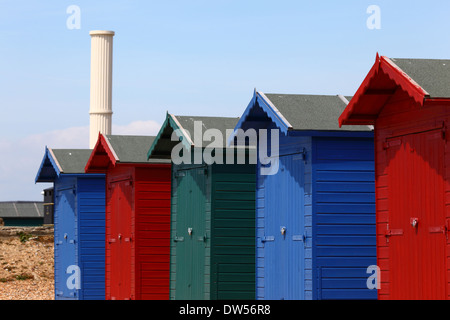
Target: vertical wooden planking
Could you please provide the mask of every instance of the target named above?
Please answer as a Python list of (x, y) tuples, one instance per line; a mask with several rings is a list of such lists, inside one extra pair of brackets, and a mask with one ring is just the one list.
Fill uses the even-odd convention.
[[(273, 175), (263, 176), (257, 171), (258, 187), (257, 191), (258, 195), (257, 214), (258, 218), (257, 231), (257, 266), (258, 299), (303, 299), (311, 296), (312, 268), (309, 241), (304, 242), (303, 236), (311, 233), (311, 199), (310, 164), (308, 159), (311, 143), (311, 137), (292, 137), (280, 136), (280, 152), (278, 172)], [(281, 234), (282, 227), (286, 230), (286, 234)], [(306, 152), (306, 157), (302, 152), (304, 148)], [(258, 169), (262, 166), (259, 162)]]
[(73, 177), (66, 177), (62, 176), (55, 181), (55, 238), (54, 236), (55, 245), (55, 300), (72, 300), (79, 299), (80, 291), (76, 289), (71, 289), (67, 287), (66, 282), (68, 276), (66, 272), (69, 266), (79, 266), (79, 260), (77, 244), (78, 240), (77, 227), (77, 218), (76, 179)]
[[(435, 266), (428, 264), (435, 256), (448, 257), (448, 251), (443, 243), (448, 243), (444, 232), (433, 232), (425, 236), (424, 229), (432, 228), (434, 230), (445, 225), (446, 209), (447, 200), (444, 193), (448, 191), (446, 141), (441, 124), (447, 121), (446, 109), (436, 104), (418, 111), (413, 108), (400, 116), (394, 112), (390, 115), (381, 117), (377, 127), (376, 146), (377, 170), (377, 225), (378, 263), (382, 269), (381, 279), (383, 287), (379, 291), (379, 299), (396, 299), (400, 298), (417, 299), (426, 299), (438, 296), (448, 297), (448, 260)], [(401, 216), (404, 211), (403, 221), (397, 221), (398, 224), (402, 223), (405, 230), (404, 240), (397, 236), (385, 237), (384, 232), (392, 227), (388, 222)], [(410, 233), (409, 219), (418, 216), (422, 222), (415, 235)], [(403, 148), (391, 146), (387, 142), (397, 140), (390, 137), (399, 137), (402, 141)], [(418, 289), (418, 281), (434, 285), (421, 285), (422, 289)], [(434, 128), (436, 139), (428, 139)], [(412, 251), (404, 251), (405, 246), (417, 248)], [(405, 263), (414, 258), (417, 263)], [(379, 196), (378, 192), (384, 190), (388, 191)], [(395, 103), (393, 101), (391, 110), (395, 110)], [(410, 103), (409, 99), (401, 103)], [(440, 223), (436, 220), (440, 216)]]
[(176, 223), (172, 225), (173, 235), (172, 239), (173, 243), (172, 250), (175, 255), (174, 260), (171, 264), (171, 272), (172, 290), (174, 291), (171, 295), (175, 300), (183, 299), (204, 300), (207, 296), (209, 299), (209, 267), (209, 239), (204, 242), (204, 236), (209, 236), (206, 234), (207, 208), (207, 172), (204, 166), (182, 166), (174, 166), (173, 174), (174, 184), (176, 184), (176, 193), (172, 193), (172, 197), (176, 199), (176, 212), (172, 210), (172, 214), (176, 214)]
[[(129, 240), (132, 236), (133, 229), (134, 200), (133, 202), (134, 193), (133, 188), (134, 170), (126, 167), (117, 167), (107, 172), (106, 188), (107, 186), (106, 209), (106, 247), (106, 285), (107, 299), (115, 299), (119, 300), (135, 298), (134, 284), (132, 283), (135, 270), (135, 264), (131, 242)], [(127, 260), (127, 264), (122, 262)]]

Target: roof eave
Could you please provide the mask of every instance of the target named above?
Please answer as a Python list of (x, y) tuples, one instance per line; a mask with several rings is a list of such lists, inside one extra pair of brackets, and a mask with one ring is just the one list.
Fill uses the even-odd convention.
[(182, 126), (178, 120), (175, 115), (167, 113), (166, 118), (159, 131), (157, 135), (149, 149), (147, 153), (147, 159), (152, 158), (157, 150), (157, 146), (159, 141), (164, 138), (162, 136), (166, 128), (170, 127), (175, 133), (180, 140), (181, 138), (181, 142), (187, 150), (194, 146), (194, 144), (190, 136)]
[(239, 129), (242, 129), (249, 116), (251, 115), (253, 107), (258, 103), (259, 105), (267, 115), (285, 135), (294, 128), (292, 126), (289, 122), (270, 100), (263, 92), (259, 92), (255, 88), (253, 96), (247, 107), (236, 125), (233, 133), (229, 136), (227, 141), (227, 145), (230, 146), (237, 133)]
[(423, 106), (425, 99), (429, 97), (429, 93), (425, 90), (403, 71), (391, 60), (387, 57), (383, 56), (379, 57), (377, 52), (376, 60), (374, 64), (355, 94), (339, 118), (339, 126), (346, 125), (373, 125), (378, 115), (370, 114), (362, 114), (358, 112), (361, 97), (365, 96), (371, 85), (371, 81), (382, 71), (391, 80), (399, 87), (410, 95), (413, 100), (421, 106)]
[(101, 133), (99, 133), (98, 138), (96, 144), (93, 149), (87, 162), (85, 168), (85, 173), (97, 173), (104, 172), (108, 167), (96, 167), (93, 165), (94, 161), (97, 156), (97, 150), (101, 147), (103, 147), (105, 151), (112, 166), (115, 166), (119, 160), (114, 150), (106, 137)]
[(35, 183), (48, 182), (53, 182), (54, 178), (47, 177), (43, 176), (43, 171), (45, 166), (46, 160), (50, 161), (51, 166), (54, 171), (56, 177), (60, 176), (60, 174), (64, 172), (63, 171), (57, 159), (54, 154), (52, 149), (46, 146), (44, 156), (39, 168), (37, 174), (35, 178)]

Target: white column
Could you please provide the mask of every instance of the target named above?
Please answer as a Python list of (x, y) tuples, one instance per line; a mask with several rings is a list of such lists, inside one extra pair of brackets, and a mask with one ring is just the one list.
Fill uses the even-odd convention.
[(105, 31), (97, 30), (90, 32), (91, 40), (91, 65), (90, 88), (90, 148), (93, 149), (97, 141), (99, 132), (107, 135), (111, 134), (112, 118), (112, 71), (113, 49), (113, 37), (115, 33), (112, 31)]

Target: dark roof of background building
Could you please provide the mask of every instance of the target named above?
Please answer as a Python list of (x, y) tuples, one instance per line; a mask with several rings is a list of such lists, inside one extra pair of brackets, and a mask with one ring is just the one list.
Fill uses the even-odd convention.
[(0, 202), (0, 218), (39, 218), (44, 216), (43, 202), (23, 201), (9, 201), (7, 202)]

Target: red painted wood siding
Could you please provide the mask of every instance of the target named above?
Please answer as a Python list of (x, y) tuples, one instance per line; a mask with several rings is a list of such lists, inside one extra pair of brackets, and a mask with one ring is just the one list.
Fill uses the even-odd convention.
[[(393, 208), (400, 203), (407, 203), (416, 197), (421, 198), (425, 197), (431, 207), (425, 210), (427, 214), (431, 214), (433, 218), (425, 216), (425, 221), (419, 221), (419, 231), (431, 227), (431, 224), (447, 223), (450, 218), (450, 158), (448, 152), (448, 143), (450, 132), (446, 133), (441, 142), (431, 141), (413, 142), (425, 150), (408, 150), (412, 153), (421, 153), (415, 161), (415, 167), (410, 169), (408, 174), (414, 172), (414, 176), (407, 179), (403, 173), (404, 180), (400, 181), (394, 180), (403, 176), (397, 172), (404, 169), (409, 160), (405, 159), (406, 163), (402, 165), (401, 161), (397, 161), (397, 168), (389, 167), (396, 162), (391, 162), (394, 152), (390, 152), (385, 148), (395, 147), (395, 137), (403, 137), (405, 146), (412, 144), (411, 136), (434, 129), (442, 134), (442, 127), (450, 121), (450, 102), (426, 101), (424, 107), (420, 107), (401, 93), (394, 96), (386, 105), (376, 121), (375, 129), (376, 177), (377, 236), (377, 263), (381, 270), (381, 288), (378, 292), (378, 299), (395, 299), (399, 298), (412, 299), (416, 298), (427, 299), (440, 297), (450, 299), (450, 293), (450, 244), (444, 233), (433, 235), (433, 241), (428, 234), (423, 242), (414, 240), (409, 243), (405, 242), (403, 246), (399, 246), (396, 236), (386, 237), (386, 231), (390, 229), (395, 233), (395, 219), (389, 214), (399, 209)], [(430, 281), (424, 281), (425, 284), (420, 293), (393, 287), (396, 283), (404, 283), (409, 279), (416, 279), (425, 276)], [(405, 250), (415, 250), (422, 253), (420, 266), (408, 264), (393, 255), (404, 254)], [(430, 263), (430, 259), (434, 259), (443, 265), (442, 270)], [(423, 187), (428, 184), (438, 189), (425, 191)], [(438, 221), (431, 221), (441, 214), (443, 218)], [(426, 168), (431, 165), (436, 167), (438, 163), (441, 168)], [(411, 236), (404, 231), (404, 239)], [(414, 138), (419, 140), (428, 136), (424, 134), (421, 138)], [(440, 291), (436, 291), (439, 286), (444, 286)], [(403, 277), (400, 282), (396, 277)], [(444, 247), (440, 252), (429, 250), (439, 250)], [(392, 190), (399, 187), (402, 190)], [(397, 273), (401, 268), (402, 274)], [(391, 140), (392, 146), (387, 144)], [(414, 249), (414, 245), (421, 248)], [(395, 200), (394, 197), (403, 197)], [(410, 206), (410, 210), (416, 209)], [(406, 225), (402, 228), (411, 227)], [(407, 213), (403, 212), (406, 218)]]
[(105, 224), (106, 228), (105, 233), (105, 289), (106, 299), (115, 299), (119, 300), (135, 298), (134, 273), (134, 266), (135, 262), (134, 255), (134, 242), (124, 241), (124, 238), (129, 238), (133, 236), (134, 232), (134, 195), (132, 183), (134, 179), (134, 169), (127, 167), (116, 167), (108, 171), (106, 181), (106, 219)]
[(136, 182), (135, 186), (136, 198), (136, 280), (137, 283), (136, 290), (138, 298), (144, 300), (169, 299), (170, 282), (170, 209), (171, 187), (171, 171), (170, 166), (159, 167), (159, 166), (154, 168), (136, 168)]
[[(170, 199), (171, 171), (170, 165), (129, 165), (123, 164), (109, 170), (107, 174), (106, 237), (106, 298), (144, 300), (148, 299), (157, 300), (169, 300), (170, 236)], [(129, 230), (129, 232), (122, 231), (122, 243), (128, 238), (132, 238), (126, 245), (122, 245), (120, 250), (114, 250), (114, 246), (118, 242), (109, 243), (109, 239), (118, 239), (117, 234), (120, 230)], [(119, 201), (118, 196), (127, 198), (124, 205), (124, 198)], [(118, 281), (129, 281), (119, 285)], [(128, 225), (125, 229), (123, 223)], [(122, 190), (114, 190), (118, 187)]]

